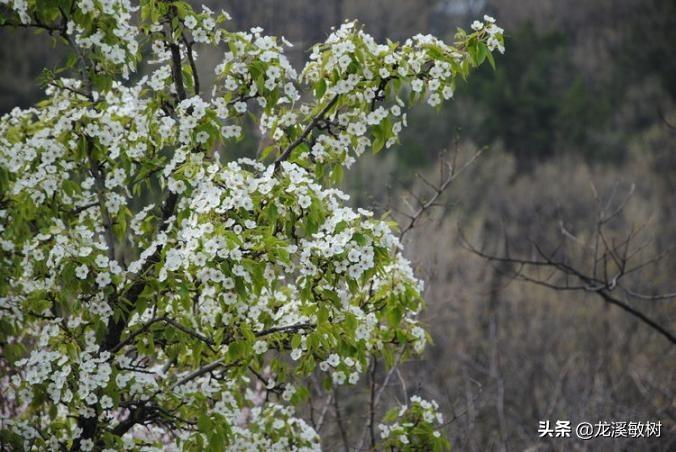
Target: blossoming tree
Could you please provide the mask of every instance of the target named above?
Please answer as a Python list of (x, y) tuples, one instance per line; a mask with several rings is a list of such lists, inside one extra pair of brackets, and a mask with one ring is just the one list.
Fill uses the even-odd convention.
[[(402, 43), (378, 44), (355, 23), (346, 23), (314, 47), (300, 75), (282, 53), (287, 41), (263, 35), (261, 28), (237, 33), (227, 29), (227, 14), (194, 9), (184, 1), (142, 0), (138, 6), (126, 0), (0, 0), (0, 25), (39, 28), (70, 47), (70, 56), (63, 70), (45, 73), (46, 98), (33, 108), (15, 109), (0, 119), (0, 324), (2, 411), (0, 441), (17, 449), (88, 450), (136, 448), (309, 450), (319, 448), (319, 435), (296, 411), (309, 397), (307, 379), (312, 373), (323, 379), (325, 387), (356, 384), (372, 358), (421, 352), (428, 337), (416, 317), (422, 306), (421, 286), (404, 256), (392, 224), (346, 205), (347, 195), (333, 187), (360, 154), (393, 146), (406, 122), (406, 109), (421, 99), (434, 107), (453, 96), (455, 83), (503, 47), (502, 31), (489, 16), (472, 25), (473, 33), (457, 32), (454, 46), (421, 34)], [(437, 449), (447, 445), (436, 429), (441, 420), (436, 404), (416, 398), (381, 424), (383, 447)], [(269, 144), (256, 156), (223, 162), (224, 149), (237, 146), (249, 117)], [(211, 93), (204, 93), (198, 76), (196, 47), (217, 46), (223, 55)]]

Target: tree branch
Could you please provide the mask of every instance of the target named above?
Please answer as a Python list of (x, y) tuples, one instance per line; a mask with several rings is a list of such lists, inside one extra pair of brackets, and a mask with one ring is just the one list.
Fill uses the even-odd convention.
[(187, 51), (188, 60), (190, 65), (193, 78), (193, 86), (195, 95), (199, 95), (200, 91), (200, 83), (196, 65), (194, 59), (192, 47), (193, 43), (189, 42), (185, 36), (186, 35), (182, 35), (182, 39), (186, 47)]
[(434, 191), (432, 196), (427, 201), (423, 202), (421, 206), (410, 218), (410, 220), (400, 233), (400, 240), (412, 229), (416, 226), (417, 223), (425, 213), (429, 209), (434, 206), (437, 200), (457, 177), (475, 162), (483, 152), (483, 150), (479, 150), (456, 172), (453, 165), (451, 168), (451, 172), (439, 186), (435, 187), (426, 180), (423, 181), (428, 185), (432, 187)]
[(542, 256), (543, 260), (534, 260), (495, 256), (483, 252), (470, 245), (463, 237), (463, 242), (468, 249), (475, 254), (490, 261), (514, 264), (524, 266), (552, 267), (579, 280), (584, 285), (571, 287), (558, 285), (534, 278), (528, 277), (519, 273), (514, 275), (519, 279), (547, 287), (554, 290), (582, 290), (595, 293), (604, 301), (618, 307), (654, 330), (667, 339), (671, 344), (676, 344), (676, 336), (654, 320), (628, 304), (610, 295), (611, 291), (617, 287), (616, 282), (618, 277), (613, 278), (614, 284), (587, 275), (565, 263), (553, 259), (544, 252), (537, 244), (533, 243), (539, 255)]
[[(211, 347), (215, 345), (215, 342), (209, 338), (201, 334), (182, 325), (176, 321), (166, 316), (151, 319), (139, 329), (130, 335), (124, 340), (111, 349), (111, 353), (115, 353), (133, 341), (137, 337), (150, 329), (151, 326), (157, 323), (164, 322), (185, 333), (203, 342)], [(215, 351), (213, 347), (211, 351)]]
[(106, 189), (104, 178), (101, 167), (101, 163), (93, 157), (93, 142), (88, 138), (86, 139), (87, 147), (87, 153), (91, 174), (94, 179), (99, 207), (101, 214), (106, 242), (108, 249), (108, 256), (109, 260), (115, 260), (115, 242), (112, 227), (112, 221), (105, 204), (104, 194)]
[(301, 323), (287, 326), (277, 327), (273, 327), (266, 330), (263, 330), (255, 334), (256, 337), (260, 337), (272, 334), (279, 332), (294, 332), (303, 329), (307, 329), (314, 328), (316, 324), (308, 323)]
[[(346, 431), (343, 422), (340, 409), (337, 395), (334, 395), (333, 399), (334, 407), (334, 411), (336, 418), (336, 422), (339, 429), (345, 452), (349, 452), (350, 449)], [(337, 394), (337, 389), (334, 389), (334, 394)]]
[(276, 169), (284, 160), (288, 159), (292, 151), (304, 141), (305, 139), (335, 104), (340, 96), (336, 94), (327, 104), (312, 120), (305, 128), (299, 137), (290, 144), (284, 150), (274, 163)]

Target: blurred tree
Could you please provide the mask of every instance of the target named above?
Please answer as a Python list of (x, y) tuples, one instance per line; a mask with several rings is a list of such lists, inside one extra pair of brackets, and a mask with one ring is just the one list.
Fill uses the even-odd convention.
[(25, 107), (32, 105), (42, 96), (42, 90), (35, 81), (44, 68), (54, 68), (60, 63), (63, 53), (53, 46), (45, 46), (43, 37), (35, 36), (35, 32), (28, 30), (14, 30), (2, 29), (0, 36), (0, 60), (4, 62), (0, 67), (0, 114), (6, 113), (16, 106)]
[(471, 96), (483, 110), (493, 112), (474, 128), (473, 138), (481, 144), (489, 144), (497, 140), (504, 142), (505, 148), (516, 155), (519, 168), (531, 168), (535, 160), (547, 157), (557, 152), (579, 149), (587, 152), (588, 157), (594, 158), (590, 131), (603, 125), (607, 119), (609, 108), (601, 89), (594, 96), (572, 63), (570, 43), (566, 36), (557, 31), (539, 33), (531, 23), (525, 23), (510, 39), (510, 58), (501, 58), (495, 75), (496, 83), (490, 84), (485, 70), (480, 76), (476, 86), (463, 85), (461, 92)]
[(632, 6), (627, 15), (627, 27), (619, 46), (615, 49), (617, 69), (617, 74), (623, 76), (626, 84), (635, 83), (639, 80), (655, 76), (660, 80), (665, 91), (672, 101), (676, 100), (676, 61), (673, 57), (673, 47), (676, 42), (676, 3), (672, 0), (646, 0), (638, 2), (629, 2)]

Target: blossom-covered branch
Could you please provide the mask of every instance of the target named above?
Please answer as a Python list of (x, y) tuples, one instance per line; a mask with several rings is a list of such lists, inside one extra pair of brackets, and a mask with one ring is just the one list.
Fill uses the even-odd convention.
[[(297, 73), (283, 53), (288, 41), (264, 35), (258, 27), (242, 33), (228, 30), (228, 16), (203, 7), (198, 12), (184, 1), (140, 0), (38, 2), (34, 0), (2, 0), (2, 24), (37, 28), (55, 36), (73, 52), (64, 70), (50, 74), (44, 100), (34, 108), (16, 109), (0, 119), (0, 309), (3, 395), (11, 406), (12, 416), (0, 423), (0, 440), (17, 448), (103, 450), (173, 447), (191, 450), (226, 444), (231, 451), (250, 447), (306, 450), (319, 448), (319, 436), (294, 410), (309, 398), (308, 377), (315, 374), (327, 388), (358, 383), (370, 360), (404, 346), (421, 353), (428, 338), (417, 316), (423, 306), (422, 284), (403, 255), (392, 224), (363, 209), (349, 207), (347, 195), (334, 187), (345, 170), (367, 149), (377, 152), (394, 144), (407, 121), (406, 111), (421, 100), (435, 107), (452, 98), (456, 81), (503, 49), (502, 31), (490, 17), (473, 25), (473, 32), (457, 31), (453, 45), (423, 34), (401, 43), (379, 44), (356, 23), (347, 23), (312, 48), (309, 62)], [(269, 146), (259, 156), (224, 162), (223, 151), (251, 131), (245, 118), (252, 116)], [(198, 75), (199, 47), (225, 48), (212, 91), (206, 94)], [(430, 429), (412, 436), (425, 445), (435, 441)], [(265, 380), (263, 398), (253, 380)]]

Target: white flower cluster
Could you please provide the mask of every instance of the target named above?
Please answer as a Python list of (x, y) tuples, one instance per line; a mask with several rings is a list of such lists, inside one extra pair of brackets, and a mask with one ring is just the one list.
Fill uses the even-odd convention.
[(294, 412), (293, 408), (272, 403), (268, 403), (263, 407), (257, 407), (251, 410), (247, 420), (248, 424), (246, 428), (235, 428), (235, 440), (228, 446), (228, 450), (239, 451), (265, 450), (282, 452), (291, 450), (299, 452), (321, 451), (318, 435), (313, 428), (301, 419), (293, 417)]
[(28, 12), (28, 0), (0, 0), (0, 5), (6, 5), (12, 8), (18, 15), (22, 23), (26, 24), (31, 22), (31, 18)]
[(329, 355), (327, 359), (319, 364), (320, 369), (325, 372), (331, 372), (331, 380), (336, 385), (341, 385), (345, 383), (346, 379), (349, 384), (354, 385), (359, 381), (362, 370), (362, 366), (360, 362), (356, 361), (351, 357), (341, 358), (338, 354), (334, 353)]
[[(312, 316), (301, 315), (307, 302), (316, 303), (315, 298), (294, 305), (289, 303), (289, 297), (301, 292), (304, 285), (314, 285), (321, 289), (335, 291), (358, 319), (360, 331), (373, 331), (373, 326), (363, 308), (355, 305), (368, 287), (390, 288), (395, 293), (420, 287), (408, 263), (398, 252), (394, 258), (389, 257), (392, 250), (398, 249), (399, 243), (386, 223), (369, 219), (371, 213), (361, 210), (355, 211), (340, 204), (348, 197), (334, 189), (324, 189), (301, 167), (284, 161), (278, 175), (273, 174), (275, 168), (244, 159), (229, 164), (219, 172), (208, 169), (195, 181), (191, 196), (184, 198), (182, 205), (186, 210), (180, 225), (165, 244), (166, 255), (159, 273), (159, 281), (169, 284), (196, 279), (200, 282), (200, 320), (213, 327), (219, 322), (233, 325), (235, 321), (251, 323), (257, 329), (314, 320)], [(266, 218), (262, 223), (260, 214), (274, 210), (281, 219), (291, 214), (300, 219), (313, 216), (311, 205), (325, 217), (307, 237), (286, 237), (280, 233), (270, 241), (264, 233), (271, 226)], [(374, 273), (377, 263), (376, 255), (389, 259), (387, 277), (383, 278)], [(215, 214), (229, 218), (218, 225), (204, 221)], [(254, 346), (255, 353), (262, 354), (268, 349), (265, 341), (259, 340)], [(181, 312), (181, 300), (177, 299), (167, 307), (170, 311)], [(246, 297), (236, 291), (236, 286), (248, 288)], [(290, 254), (298, 255), (298, 262), (289, 259)], [(371, 336), (364, 333), (360, 338), (366, 340)], [(363, 279), (369, 271), (369, 280)], [(267, 324), (274, 319), (276, 325)]]
[[(75, 43), (84, 48), (95, 48), (102, 56), (101, 66), (108, 64), (120, 67), (124, 78), (128, 78), (129, 74), (135, 69), (135, 61), (139, 48), (137, 39), (138, 29), (132, 24), (132, 12), (136, 10), (129, 0), (106, 0), (102, 1), (86, 0), (81, 0), (79, 4), (82, 11), (88, 15), (88, 19), (96, 21), (97, 26), (93, 27), (83, 20), (81, 24), (75, 21), (68, 22), (68, 35), (74, 35)], [(116, 19), (113, 21), (107, 20), (112, 17)]]
[(438, 402), (425, 400), (418, 396), (411, 396), (409, 405), (402, 405), (398, 411), (394, 411), (388, 416), (392, 422), (378, 424), (381, 437), (387, 446), (405, 450), (412, 448), (424, 450), (431, 449), (430, 444), (441, 439), (441, 434), (437, 428), (443, 425), (443, 417), (439, 410)]
[[(138, 42), (138, 28), (132, 24), (132, 13), (138, 8), (132, 7), (130, 0), (79, 0), (77, 5), (81, 14), (73, 15), (66, 25), (65, 36), (82, 48), (95, 50), (100, 57), (94, 70), (102, 70), (107, 65), (112, 65), (119, 68), (123, 77), (127, 78), (135, 68), (135, 59), (139, 49)], [(16, 12), (21, 23), (27, 25), (39, 21), (29, 12), (28, 7), (29, 2), (25, 0), (1, 0), (0, 4), (7, 5)]]
[[(311, 155), (316, 161), (323, 162), (335, 161), (349, 166), (368, 146), (373, 146), (374, 150), (391, 146), (398, 141), (399, 132), (407, 125), (406, 104), (400, 97), (395, 97), (391, 104), (376, 106), (378, 101), (385, 101), (385, 88), (390, 81), (395, 79), (409, 84), (413, 93), (419, 96), (427, 95), (427, 103), (434, 107), (453, 97), (456, 76), (470, 57), (430, 35), (417, 35), (400, 46), (396, 44), (379, 44), (369, 35), (357, 27), (355, 23), (347, 22), (330, 35), (326, 42), (313, 47), (309, 62), (302, 72), (303, 81), (324, 87), (319, 94), (324, 99), (341, 96), (341, 111), (326, 119), (325, 133), (316, 136), (311, 147)], [(485, 34), (489, 51), (497, 48), (502, 52), (502, 30), (494, 24), (492, 19), (487, 17), (488, 25), (480, 27)]]
[(479, 24), (479, 30), (484, 29), (488, 35), (487, 46), (490, 51), (497, 49), (500, 53), (504, 53), (505, 49), (503, 42), (502, 37), (504, 30), (500, 27), (495, 24), (495, 19), (490, 16), (484, 15), (485, 24), (475, 21), (472, 27), (474, 29), (475, 24)]

